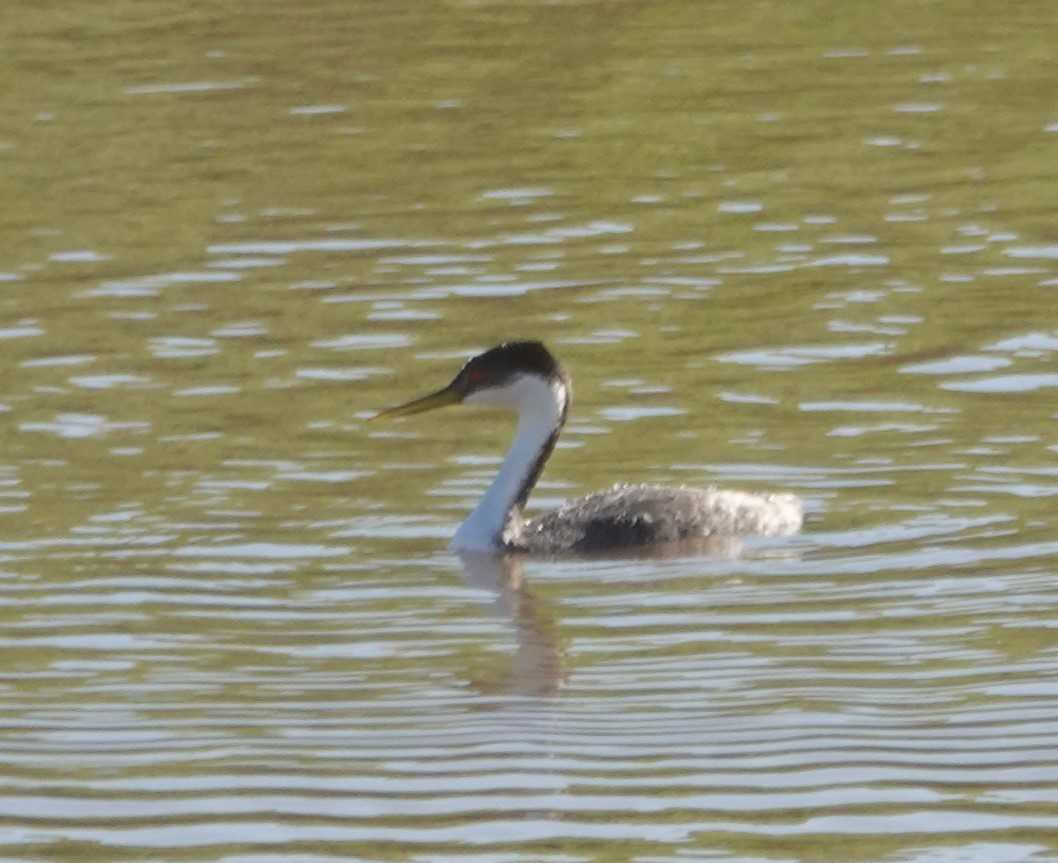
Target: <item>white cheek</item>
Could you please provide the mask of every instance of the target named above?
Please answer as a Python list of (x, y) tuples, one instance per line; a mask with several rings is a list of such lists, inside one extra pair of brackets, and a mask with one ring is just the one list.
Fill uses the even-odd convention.
[(516, 375), (501, 386), (494, 386), (471, 393), (463, 401), (467, 404), (510, 408), (522, 412), (528, 412), (543, 416), (548, 416), (557, 411), (561, 413), (562, 408), (568, 399), (568, 391), (539, 377), (530, 375)]
[(509, 389), (494, 387), (475, 391), (469, 394), (462, 400), (464, 404), (491, 406), (511, 407), (514, 406)]

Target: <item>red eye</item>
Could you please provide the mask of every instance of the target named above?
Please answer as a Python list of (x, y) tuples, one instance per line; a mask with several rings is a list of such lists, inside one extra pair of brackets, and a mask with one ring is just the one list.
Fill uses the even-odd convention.
[(479, 369), (471, 369), (468, 376), (471, 383), (481, 383), (485, 378), (485, 374), (483, 370)]

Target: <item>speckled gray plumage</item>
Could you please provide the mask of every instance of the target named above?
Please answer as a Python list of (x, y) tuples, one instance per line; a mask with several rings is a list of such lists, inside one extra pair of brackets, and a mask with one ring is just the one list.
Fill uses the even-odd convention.
[(799, 499), (789, 494), (756, 494), (734, 490), (621, 484), (570, 502), (558, 509), (523, 523), (517, 509), (513, 511), (503, 537), (504, 546), (513, 551), (538, 554), (587, 554), (659, 544), (675, 544), (709, 537), (762, 536), (792, 534), (800, 528), (802, 521), (802, 506)]

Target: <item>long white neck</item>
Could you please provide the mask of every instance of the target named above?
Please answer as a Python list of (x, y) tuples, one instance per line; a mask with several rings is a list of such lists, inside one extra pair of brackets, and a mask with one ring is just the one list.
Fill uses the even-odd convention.
[(536, 376), (522, 375), (501, 388), (483, 390), (466, 397), (465, 403), (513, 407), (519, 412), (519, 419), (514, 439), (494, 480), (474, 510), (460, 526), (453, 538), (451, 546), (454, 550), (483, 551), (504, 549), (504, 532), (512, 518), (520, 521), (522, 507), (554, 445), (564, 420), (569, 400), (569, 392), (566, 384), (548, 381)]

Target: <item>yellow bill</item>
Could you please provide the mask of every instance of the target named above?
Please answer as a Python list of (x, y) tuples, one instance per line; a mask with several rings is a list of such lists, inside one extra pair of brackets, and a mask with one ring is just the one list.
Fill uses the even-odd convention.
[(416, 414), (453, 404), (461, 403), (464, 394), (453, 383), (438, 391), (400, 405), (385, 409), (367, 421), (371, 422), (382, 419), (392, 419)]

